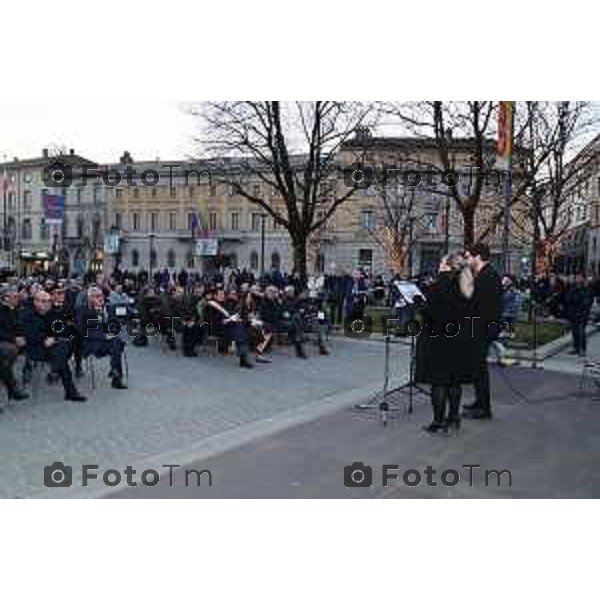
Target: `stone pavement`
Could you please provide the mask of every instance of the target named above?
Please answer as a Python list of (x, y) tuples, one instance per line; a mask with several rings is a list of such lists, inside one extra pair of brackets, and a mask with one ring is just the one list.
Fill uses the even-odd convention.
[[(384, 428), (375, 413), (365, 413), (348, 408), (229, 451), (188, 465), (186, 469), (209, 470), (212, 476), (212, 488), (205, 473), (198, 488), (193, 474), (187, 487), (183, 470), (173, 471), (172, 488), (168, 477), (163, 478), (157, 487), (120, 489), (115, 498), (368, 498), (376, 497), (427, 498), (432, 497), (455, 498), (557, 498), (600, 497), (600, 474), (596, 466), (600, 451), (600, 403), (597, 396), (579, 391), (579, 376), (557, 371), (514, 367), (507, 369), (491, 366), (494, 401), (494, 420), (489, 422), (464, 421), (461, 431), (446, 437), (432, 436), (422, 431), (420, 427), (431, 419), (428, 401), (421, 397), (412, 416), (402, 412)], [(348, 489), (344, 484), (344, 468), (358, 461), (372, 467), (373, 487)], [(397, 464), (399, 477), (387, 487), (382, 486), (382, 468), (383, 464)], [(564, 354), (556, 357), (554, 365), (580, 373), (580, 361)], [(402, 481), (402, 474), (411, 469), (419, 470), (422, 480), (420, 485), (411, 488)], [(440, 475), (447, 468), (459, 473), (460, 481), (455, 487), (442, 485)], [(427, 486), (425, 470), (429, 465), (436, 470), (437, 487)], [(589, 355), (600, 357), (597, 335), (591, 343)], [(506, 473), (500, 476), (500, 487), (496, 475), (490, 472), (486, 482), (486, 471), (510, 471), (511, 487)], [(479, 469), (467, 469), (462, 465), (481, 465)]]
[[(290, 356), (291, 348), (277, 348), (272, 365), (259, 365), (251, 372), (239, 368), (234, 357), (202, 357), (190, 359), (164, 352), (156, 341), (147, 350), (129, 346), (130, 389), (122, 392), (111, 391), (102, 363), (96, 367), (98, 389), (90, 392), (88, 376), (80, 385), (90, 399), (84, 406), (64, 403), (60, 386), (49, 387), (40, 382), (36, 396), (29, 401), (5, 405), (0, 420), (0, 497), (67, 497), (92, 496), (106, 491), (104, 485), (81, 489), (78, 474), (74, 478), (75, 487), (70, 490), (46, 490), (43, 481), (44, 467), (60, 460), (80, 473), (82, 464), (98, 464), (103, 469), (113, 468), (122, 470), (130, 464), (141, 470), (173, 462), (185, 464), (207, 455), (221, 453), (233, 447), (319, 417), (355, 403), (381, 387), (382, 346), (377, 343), (335, 338), (331, 357), (319, 357), (311, 347), (309, 360), (302, 361)], [(394, 371), (399, 378), (405, 375), (407, 348), (399, 343), (393, 347)]]

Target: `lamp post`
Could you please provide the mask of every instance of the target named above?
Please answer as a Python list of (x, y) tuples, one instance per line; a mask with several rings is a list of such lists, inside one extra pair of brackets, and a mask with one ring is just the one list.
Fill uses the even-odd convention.
[(445, 243), (444, 245), (445, 249), (445, 255), (449, 255), (449, 228), (450, 206), (450, 196), (446, 196), (445, 215)]
[(153, 275), (153, 266), (154, 248), (154, 244), (155, 234), (151, 233), (149, 235), (149, 279), (151, 282)]
[(261, 245), (260, 266), (260, 270), (261, 280), (265, 274), (265, 227), (267, 215), (266, 213), (261, 213)]

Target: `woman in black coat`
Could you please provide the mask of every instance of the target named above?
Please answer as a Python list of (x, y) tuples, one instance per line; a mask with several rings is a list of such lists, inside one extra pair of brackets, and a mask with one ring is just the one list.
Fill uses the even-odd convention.
[(427, 303), (421, 311), (425, 319), (418, 341), (417, 367), (416, 372), (418, 382), (432, 385), (433, 422), (424, 429), (433, 433), (440, 431), (447, 432), (449, 426), (459, 428), (460, 424), (459, 412), (461, 396), (461, 385), (473, 382), (472, 338), (471, 323), (468, 318), (472, 315), (470, 303), (473, 293), (473, 276), (463, 256), (459, 254), (452, 254), (441, 260), (438, 278), (425, 291)]

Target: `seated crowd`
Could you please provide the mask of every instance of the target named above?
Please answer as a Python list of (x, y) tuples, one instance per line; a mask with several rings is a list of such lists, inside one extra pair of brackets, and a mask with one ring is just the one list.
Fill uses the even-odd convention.
[(110, 363), (109, 377), (114, 390), (126, 389), (124, 378), (124, 338), (130, 337), (136, 347), (148, 346), (149, 338), (161, 336), (168, 348), (175, 351), (180, 344), (184, 357), (195, 357), (199, 346), (214, 343), (224, 355), (234, 345), (241, 368), (253, 368), (251, 356), (255, 355), (257, 363), (270, 363), (269, 352), (274, 342), (290, 341), (299, 358), (306, 359), (305, 343), (309, 334), (313, 335), (320, 354), (328, 354), (325, 342), (328, 325), (321, 296), (289, 284), (281, 288), (266, 282), (263, 286), (253, 283), (192, 282), (184, 287), (174, 280), (164, 288), (156, 283), (139, 287), (130, 281), (99, 276), (86, 285), (83, 280), (61, 280), (39, 276), (11, 281), (0, 286), (0, 379), (7, 389), (9, 400), (20, 401), (29, 397), (17, 382), (15, 364), (19, 356), (23, 356), (22, 381), (28, 383), (37, 364), (44, 363), (48, 366), (47, 383), (61, 383), (66, 401), (83, 402), (87, 399), (78, 391), (75, 381), (83, 375), (83, 361), (89, 357), (108, 358)]

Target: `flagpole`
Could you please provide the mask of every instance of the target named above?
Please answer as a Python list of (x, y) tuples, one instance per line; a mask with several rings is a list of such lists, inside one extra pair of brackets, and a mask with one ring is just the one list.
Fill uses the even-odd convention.
[(3, 170), (3, 223), (2, 246), (3, 256), (7, 264), (8, 262), (8, 254), (7, 231), (7, 185), (8, 181), (7, 164), (7, 157), (5, 154), (3, 157), (4, 161)]
[(510, 206), (512, 194), (512, 165), (513, 161), (512, 157), (513, 151), (514, 127), (514, 120), (516, 108), (516, 102), (512, 101), (510, 104), (510, 114), (509, 131), (507, 133), (509, 137), (507, 141), (508, 147), (506, 154), (506, 173), (503, 179), (504, 213), (502, 247), (504, 274), (510, 273), (511, 269), (510, 242)]

